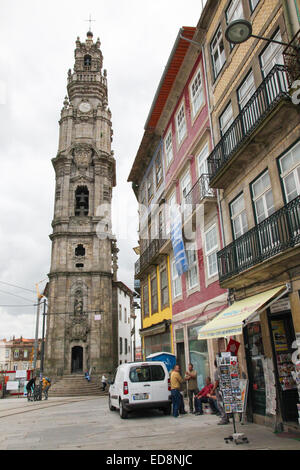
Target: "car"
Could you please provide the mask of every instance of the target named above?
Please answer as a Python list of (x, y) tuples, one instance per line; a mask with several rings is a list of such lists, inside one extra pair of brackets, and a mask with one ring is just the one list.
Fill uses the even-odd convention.
[(168, 371), (164, 362), (158, 361), (152, 361), (150, 362), (140, 362), (126, 363), (119, 365), (115, 372), (114, 377), (110, 384), (109, 393), (109, 408), (111, 411), (119, 409), (120, 419), (125, 419), (131, 411), (143, 409), (159, 409), (163, 411), (165, 415), (171, 414), (171, 391), (169, 375)]

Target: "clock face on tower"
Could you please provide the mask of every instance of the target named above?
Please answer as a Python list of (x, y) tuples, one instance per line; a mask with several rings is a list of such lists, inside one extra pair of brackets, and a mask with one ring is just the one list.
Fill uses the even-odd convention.
[(79, 106), (79, 110), (84, 113), (89, 112), (91, 110), (91, 106), (90, 103), (86, 102), (81, 102)]

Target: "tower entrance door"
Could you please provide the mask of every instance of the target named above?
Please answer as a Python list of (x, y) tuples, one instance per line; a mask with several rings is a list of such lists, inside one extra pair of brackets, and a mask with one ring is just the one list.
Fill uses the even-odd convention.
[(79, 346), (76, 346), (72, 348), (71, 370), (71, 373), (78, 373), (83, 371), (83, 348)]

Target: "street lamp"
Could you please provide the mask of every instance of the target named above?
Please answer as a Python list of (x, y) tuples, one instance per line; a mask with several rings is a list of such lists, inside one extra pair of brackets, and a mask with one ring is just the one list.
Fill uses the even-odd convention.
[(289, 43), (287, 43), (264, 37), (252, 34), (252, 26), (250, 22), (244, 19), (238, 19), (231, 22), (227, 27), (225, 33), (226, 39), (231, 43), (236, 44), (240, 44), (246, 41), (251, 37), (266, 41), (270, 43), (275, 43), (285, 47), (283, 54), (284, 60), (290, 83), (299, 77), (300, 73), (300, 29), (295, 35)]
[(227, 27), (225, 32), (225, 36), (228, 41), (235, 44), (239, 44), (246, 41), (251, 37), (252, 37), (270, 42), (276, 43), (284, 46), (288, 46), (291, 44), (281, 42), (276, 40), (252, 34), (252, 26), (250, 22), (244, 19), (239, 19), (231, 22)]

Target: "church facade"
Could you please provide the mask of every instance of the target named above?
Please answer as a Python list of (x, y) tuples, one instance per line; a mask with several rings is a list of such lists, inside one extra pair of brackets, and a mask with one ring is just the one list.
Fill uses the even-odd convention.
[(75, 53), (75, 63), (73, 72), (69, 69), (67, 91), (59, 123), (59, 142), (57, 155), (52, 161), (56, 178), (54, 213), (52, 224), (53, 231), (50, 237), (52, 243), (51, 266), (49, 275), (47, 329), (45, 351), (45, 373), (54, 376), (82, 372), (91, 368), (97, 373), (110, 373), (118, 363), (118, 319), (113, 300), (114, 293), (113, 282), (117, 280), (117, 252), (116, 241), (111, 231), (111, 210), (112, 188), (116, 185), (115, 160), (111, 147), (112, 133), (111, 113), (108, 107), (106, 70), (102, 70), (103, 60), (99, 38), (94, 43), (93, 34), (89, 31), (84, 42), (77, 38)]

